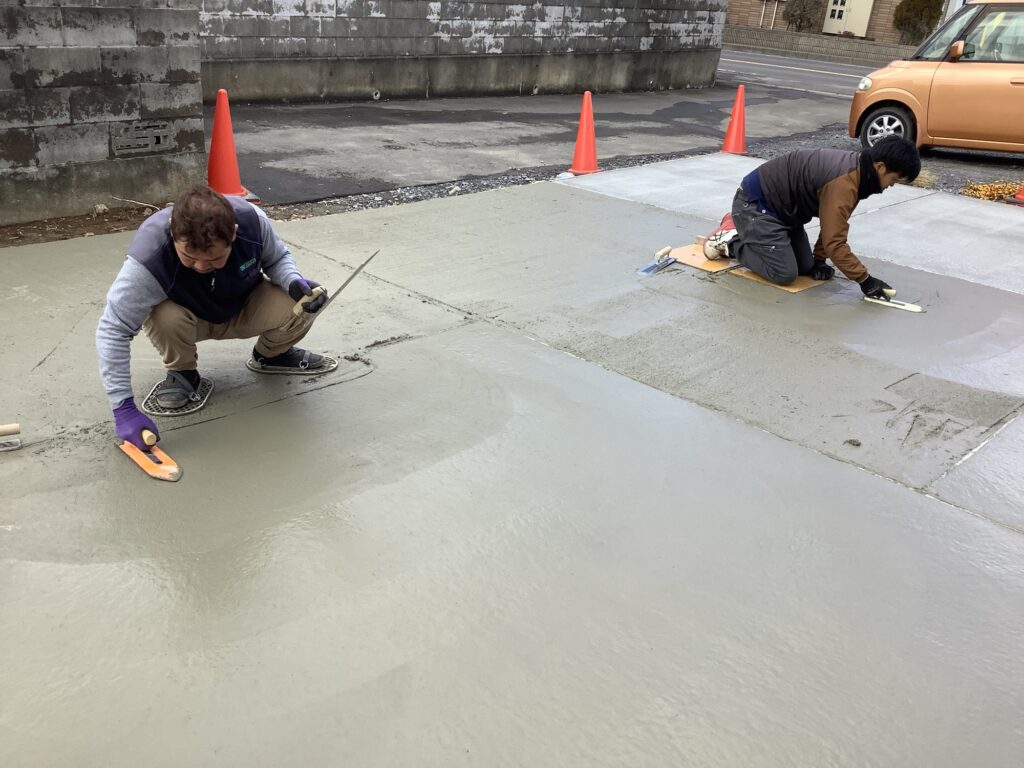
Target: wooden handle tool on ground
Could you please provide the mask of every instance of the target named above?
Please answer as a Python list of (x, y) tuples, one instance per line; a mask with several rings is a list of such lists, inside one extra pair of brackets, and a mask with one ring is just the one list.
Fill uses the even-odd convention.
[(22, 441), (17, 436), (21, 435), (20, 424), (16, 423), (0, 425), (0, 442), (0, 451), (9, 451), (18, 449), (22, 447)]

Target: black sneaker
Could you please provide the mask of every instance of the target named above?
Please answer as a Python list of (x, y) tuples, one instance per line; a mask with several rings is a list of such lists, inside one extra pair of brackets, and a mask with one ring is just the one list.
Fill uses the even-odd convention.
[(262, 356), (254, 347), (251, 360), (246, 364), (250, 369), (258, 372), (273, 373), (311, 374), (325, 372), (332, 370), (337, 366), (337, 361), (330, 357), (314, 353), (293, 346), (285, 352), (273, 357)]

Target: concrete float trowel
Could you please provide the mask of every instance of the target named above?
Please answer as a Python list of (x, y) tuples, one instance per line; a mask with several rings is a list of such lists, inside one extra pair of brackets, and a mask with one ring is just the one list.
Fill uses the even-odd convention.
[(882, 289), (886, 298), (873, 298), (865, 296), (864, 301), (875, 304), (917, 313), (923, 313), (924, 309), (918, 305), (899, 301), (894, 298), (896, 294), (896, 289)]
[(119, 444), (119, 448), (148, 475), (155, 479), (174, 482), (181, 478), (182, 472), (174, 460), (156, 446), (157, 435), (145, 428), (142, 432), (143, 442), (148, 446), (148, 450), (142, 450), (129, 441), (124, 441)]

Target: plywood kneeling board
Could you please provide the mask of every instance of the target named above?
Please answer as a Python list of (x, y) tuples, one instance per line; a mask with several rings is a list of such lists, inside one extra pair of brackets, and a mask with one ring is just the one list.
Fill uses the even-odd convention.
[(794, 282), (788, 285), (779, 285), (765, 279), (746, 268), (740, 268), (729, 272), (732, 274), (791, 293), (797, 293), (823, 284), (828, 281), (819, 281), (807, 276), (798, 276)]
[(714, 273), (736, 268), (739, 264), (735, 260), (729, 259), (709, 260), (704, 256), (702, 246), (697, 244), (673, 248), (669, 255), (678, 262), (707, 272)]

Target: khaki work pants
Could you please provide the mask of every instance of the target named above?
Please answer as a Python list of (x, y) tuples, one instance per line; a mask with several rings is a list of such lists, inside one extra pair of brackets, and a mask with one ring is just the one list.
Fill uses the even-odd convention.
[(198, 366), (197, 342), (207, 340), (240, 339), (258, 337), (255, 347), (258, 353), (265, 357), (273, 357), (286, 351), (302, 339), (312, 327), (314, 316), (306, 313), (297, 318), (292, 311), (295, 303), (285, 291), (264, 279), (251, 293), (239, 315), (222, 324), (214, 324), (201, 319), (184, 307), (168, 299), (156, 306), (143, 325), (143, 329), (162, 357), (166, 368), (175, 371), (195, 370)]

